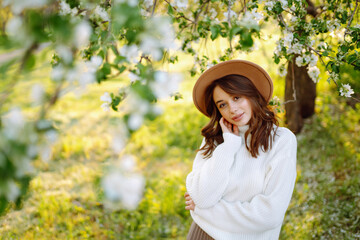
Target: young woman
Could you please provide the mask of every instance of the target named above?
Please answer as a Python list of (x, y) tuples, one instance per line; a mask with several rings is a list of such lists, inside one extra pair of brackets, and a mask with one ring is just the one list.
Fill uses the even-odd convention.
[(251, 62), (240, 60), (231, 60), (215, 65), (203, 73), (195, 84), (193, 91), (193, 99), (196, 107), (204, 114), (210, 118), (209, 123), (201, 130), (204, 138), (193, 163), (193, 169), (186, 179), (186, 209), (190, 211), (193, 221), (188, 236), (188, 240), (222, 239), (226, 240), (249, 239), (278, 239), (283, 219), (291, 198), (296, 178), (296, 161), (297, 143), (296, 138), (292, 132), (286, 128), (278, 127), (278, 122), (275, 114), (268, 104), (272, 96), (273, 86), (270, 76), (259, 66)]

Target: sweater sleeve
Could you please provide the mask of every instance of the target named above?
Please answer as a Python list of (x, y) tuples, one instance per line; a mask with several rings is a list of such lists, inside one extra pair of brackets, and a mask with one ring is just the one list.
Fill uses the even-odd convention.
[[(242, 138), (231, 133), (223, 133), (224, 142), (218, 145), (213, 152), (211, 157), (206, 159), (201, 151), (198, 152), (194, 160), (192, 172), (189, 173), (186, 179), (186, 187), (189, 194), (196, 206), (203, 208), (207, 208), (215, 205), (221, 198), (228, 184), (229, 178), (229, 171), (235, 159), (235, 154), (242, 142)], [(201, 147), (206, 143), (204, 138)]]
[(195, 203), (195, 208), (194, 213), (204, 219), (208, 222), (228, 232), (241, 233), (259, 232), (269, 230), (281, 225), (286, 211), (290, 202), (296, 178), (296, 157), (297, 145), (295, 136), (291, 133), (288, 137), (280, 141), (277, 147), (280, 148), (274, 155), (269, 164), (269, 169), (265, 178), (265, 188), (263, 192), (255, 196), (248, 202), (239, 202), (241, 201), (229, 202), (222, 199), (215, 205), (210, 208), (205, 208)]

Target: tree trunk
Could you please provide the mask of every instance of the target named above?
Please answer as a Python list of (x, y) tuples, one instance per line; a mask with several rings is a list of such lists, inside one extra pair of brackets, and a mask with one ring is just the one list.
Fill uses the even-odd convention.
[[(290, 130), (295, 133), (299, 133), (303, 126), (303, 119), (312, 116), (314, 113), (316, 93), (316, 85), (307, 74), (307, 70), (306, 66), (299, 67), (294, 63), (296, 56), (290, 61), (288, 65), (288, 69), (286, 77), (285, 90), (285, 100), (286, 122)], [(296, 93), (294, 95), (294, 88)]]

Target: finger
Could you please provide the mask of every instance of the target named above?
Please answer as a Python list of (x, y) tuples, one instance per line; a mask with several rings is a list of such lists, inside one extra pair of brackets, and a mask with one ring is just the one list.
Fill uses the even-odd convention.
[(189, 196), (188, 192), (185, 192), (184, 197), (185, 197)]
[(184, 199), (187, 201), (192, 200), (190, 196), (189, 196)]
[(235, 135), (239, 135), (239, 130), (238, 126), (235, 126), (234, 124), (234, 133)]

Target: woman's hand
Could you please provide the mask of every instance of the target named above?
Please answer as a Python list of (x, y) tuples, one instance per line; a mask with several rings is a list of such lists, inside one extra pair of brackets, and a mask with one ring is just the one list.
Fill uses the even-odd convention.
[(220, 125), (223, 133), (230, 132), (228, 133), (232, 133), (238, 136), (239, 136), (239, 131), (238, 126), (232, 124), (222, 117), (219, 122)]
[(188, 193), (189, 192), (185, 192), (185, 195), (184, 195), (186, 202), (185, 201), (186, 206), (185, 209), (188, 210), (194, 210), (195, 208), (195, 204)]

